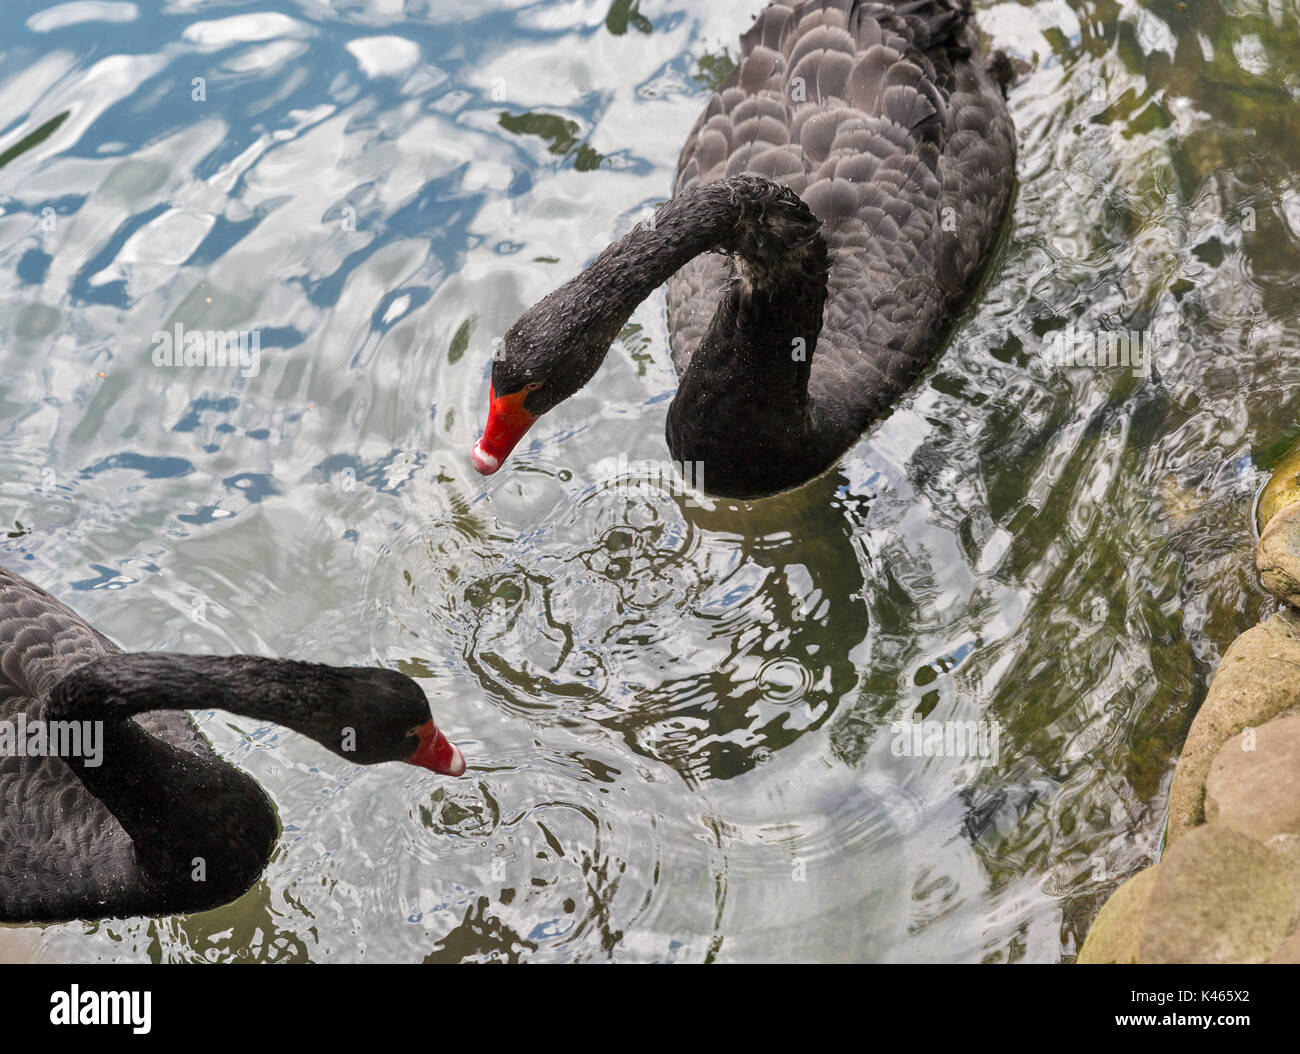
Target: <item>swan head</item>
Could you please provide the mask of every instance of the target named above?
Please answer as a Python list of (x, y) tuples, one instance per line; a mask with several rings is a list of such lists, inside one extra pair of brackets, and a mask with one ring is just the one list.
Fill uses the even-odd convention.
[(472, 459), (476, 470), (485, 476), (495, 472), (537, 419), (586, 385), (602, 364), (623, 322), (618, 306), (610, 304), (595, 291), (588, 288), (590, 271), (551, 293), (522, 316), (504, 336), (492, 364), (488, 418), (481, 437), (473, 448)]
[(457, 777), (465, 773), (466, 763), (462, 753), (437, 727), (431, 718), (423, 725), (415, 728), (408, 732), (408, 746), (410, 735), (414, 735), (418, 744), (415, 750), (404, 759), (407, 763), (428, 769), (439, 774)]
[(366, 765), (400, 760), (448, 776), (461, 776), (466, 767), (464, 756), (435, 725), (424, 691), (413, 679), (398, 671), (376, 667), (347, 667), (246, 655), (223, 656), (113, 651), (72, 670), (50, 689), (50, 712), (84, 720), (124, 720), (135, 714), (159, 710), (220, 709), (277, 722), (308, 736), (347, 761)]
[(366, 671), (371, 674), (368, 689), (376, 693), (379, 715), (372, 724), (377, 746), (379, 737), (385, 737), (392, 745), (387, 760), (399, 760), (443, 775), (458, 777), (466, 771), (466, 762), (460, 750), (448, 740), (430, 715), (428, 702), (422, 690), (412, 679), (395, 671), (376, 669)]
[(540, 382), (529, 382), (524, 387), (498, 395), (495, 378), (489, 389), (489, 408), (488, 419), (482, 435), (473, 448), (471, 456), (475, 468), (480, 474), (489, 475), (497, 471), (510, 452), (541, 414), (532, 411), (527, 404), (529, 396), (539, 389)]
[(330, 725), (353, 720), (350, 737), (346, 726), (342, 737), (320, 736), (317, 740), (333, 749), (332, 741), (341, 742), (343, 749), (334, 751), (349, 760), (366, 764), (388, 761), (401, 761), (444, 775), (458, 777), (466, 771), (466, 762), (460, 750), (450, 742), (431, 717), (428, 700), (416, 681), (396, 671), (378, 668), (339, 668), (334, 670), (348, 680), (346, 693), (350, 698), (330, 716), (321, 715)]

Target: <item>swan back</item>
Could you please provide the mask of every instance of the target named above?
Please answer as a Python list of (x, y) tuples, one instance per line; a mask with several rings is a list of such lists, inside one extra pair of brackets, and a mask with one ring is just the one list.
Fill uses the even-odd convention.
[[(112, 813), (90, 792), (63, 758), (0, 755), (0, 921), (35, 919), (31, 897), (41, 892), (40, 910), (62, 915), (57, 904), (111, 906), (139, 886), (138, 865), (132, 841)], [(90, 661), (120, 650), (66, 606), (20, 576), (0, 567), (0, 720), (16, 728), (21, 721), (43, 720), (50, 689), (66, 674)], [(145, 713), (134, 718), (147, 732), (173, 745), (210, 758), (216, 756), (183, 711)], [(50, 900), (50, 891), (57, 891), (57, 900)]]
[[(813, 0), (795, 5), (772, 3), (742, 37), (739, 64), (708, 104), (683, 147), (673, 193), (727, 176), (753, 172), (787, 185), (801, 196), (821, 222), (832, 260), (823, 324), (808, 386), (813, 406), (856, 434), (891, 406), (935, 356), (962, 300), (970, 294), (1002, 224), (1014, 181), (1014, 130), (997, 79), (986, 67), (965, 0), (913, 0), (897, 3), (854, 0)], [(725, 258), (706, 254), (687, 263), (668, 283), (668, 316), (674, 364), (681, 375), (704, 334), (732, 268)]]

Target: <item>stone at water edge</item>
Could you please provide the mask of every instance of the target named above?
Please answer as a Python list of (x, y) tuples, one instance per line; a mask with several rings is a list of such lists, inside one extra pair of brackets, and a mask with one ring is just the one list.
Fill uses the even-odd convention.
[[(1291, 874), (1298, 901), (1300, 901), (1300, 835), (1285, 834), (1272, 837), (1265, 843), (1269, 849), (1281, 857)], [(1268, 961), (1270, 964), (1287, 963), (1300, 964), (1300, 919), (1298, 919), (1292, 930), (1281, 946)]]
[(1288, 505), (1269, 520), (1261, 535), (1256, 556), (1256, 566), (1264, 586), (1271, 592), (1290, 605), (1300, 607), (1300, 505)]
[(1196, 828), (1167, 850), (1148, 896), (1139, 941), (1139, 960), (1144, 963), (1263, 963), (1278, 951), (1300, 911), (1300, 904), (1290, 869), (1283, 857), (1251, 838), (1214, 823)]
[(1257, 528), (1262, 532), (1278, 512), (1287, 506), (1300, 503), (1300, 443), (1284, 455), (1274, 466), (1269, 480), (1262, 491), (1258, 506), (1258, 519)]
[(1300, 930), (1296, 930), (1288, 937), (1277, 951), (1267, 962), (1271, 964), (1300, 964)]
[(1249, 727), (1258, 727), (1300, 705), (1300, 614), (1287, 608), (1242, 634), (1227, 650), (1188, 735), (1171, 784), (1166, 844), (1172, 847), (1182, 837), (1204, 822), (1204, 785), (1215, 756), (1228, 739)]
[(1212, 763), (1206, 784), (1205, 813), (1208, 822), (1219, 823), (1262, 842), (1281, 834), (1300, 835), (1300, 717), (1293, 716), (1270, 721), (1250, 733), (1232, 737), (1221, 748)]
[(1159, 864), (1137, 873), (1120, 885), (1106, 902), (1090, 928), (1076, 961), (1080, 964), (1132, 964), (1138, 961), (1138, 943), (1141, 933), (1147, 901), (1154, 884)]

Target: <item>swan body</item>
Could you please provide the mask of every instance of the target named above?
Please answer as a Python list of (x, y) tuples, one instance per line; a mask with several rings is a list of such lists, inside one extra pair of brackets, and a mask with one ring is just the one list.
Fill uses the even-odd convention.
[[(414, 682), (393, 670), (336, 667), (248, 656), (196, 656), (162, 653), (124, 653), (68, 608), (22, 577), (0, 567), (0, 922), (40, 922), (199, 911), (241, 896), (261, 875), (278, 839), (278, 823), (271, 802), (253, 778), (219, 758), (184, 711), (213, 707), (287, 724), (355, 763), (402, 760), (452, 776), (464, 771), (464, 759), (433, 724), (425, 695)], [(78, 744), (77, 754), (55, 755), (54, 743)]]
[(588, 382), (636, 306), (665, 281), (672, 359), (681, 380), (667, 419), (667, 439), (674, 461), (702, 465), (704, 491), (732, 497), (760, 497), (799, 485), (829, 468), (905, 391), (939, 352), (956, 316), (974, 289), (1006, 217), (1014, 181), (1014, 130), (1001, 89), (1006, 59), (982, 55), (967, 0), (810, 0), (769, 5), (741, 39), (741, 58), (686, 138), (671, 200), (571, 280), (534, 306), (507, 332), (493, 364), (488, 423), (472, 457), (479, 472), (494, 472), (533, 422)]

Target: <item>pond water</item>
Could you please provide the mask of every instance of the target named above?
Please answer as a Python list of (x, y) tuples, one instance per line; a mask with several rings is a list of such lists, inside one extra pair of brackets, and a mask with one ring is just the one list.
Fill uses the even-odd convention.
[[(268, 789), (285, 829), (264, 879), (239, 902), (198, 916), (8, 929), (36, 955), (69, 960), (1069, 961), (1108, 892), (1158, 855), (1171, 766), (1223, 648), (1270, 608), (1253, 575), (1251, 506), (1269, 464), (1296, 434), (1300, 368), (1300, 12), (1293, 0), (977, 3), (983, 31), (1020, 69), (1009, 96), (1020, 148), (1014, 218), (978, 298), (938, 364), (827, 478), (762, 503), (696, 502), (664, 477), (664, 413), (673, 388), (661, 291), (639, 308), (594, 384), (537, 425), (500, 473), (484, 481), (467, 456), (484, 420), (491, 345), (517, 316), (668, 196), (678, 149), (762, 1), (280, 0), (272, 2), (6, 3), (0, 17), (0, 540), (0, 559), (68, 603), (127, 649), (255, 652), (339, 663), (389, 663), (417, 677), (471, 769), (457, 782), (399, 766), (353, 767), (297, 734), (223, 712), (197, 715), (214, 746)], [(156, 366), (157, 334), (177, 327), (255, 332), (260, 355), (244, 369)], [(1067, 333), (1134, 332), (1150, 359), (1097, 367), (1052, 355)], [(925, 722), (975, 722), (978, 750), (927, 747)]]

